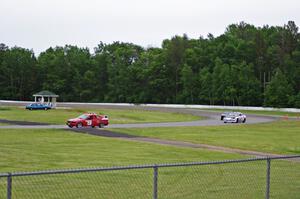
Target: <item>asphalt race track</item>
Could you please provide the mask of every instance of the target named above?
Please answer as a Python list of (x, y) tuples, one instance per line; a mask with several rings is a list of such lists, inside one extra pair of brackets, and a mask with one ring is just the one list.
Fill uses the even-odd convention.
[[(173, 127), (196, 126), (209, 126), (232, 125), (242, 125), (271, 122), (279, 119), (279, 117), (273, 116), (266, 116), (247, 114), (247, 120), (245, 124), (240, 123), (236, 124), (225, 123), (220, 120), (220, 116), (221, 112), (216, 112), (201, 110), (194, 109), (174, 108), (166, 108), (146, 107), (136, 106), (132, 107), (124, 106), (115, 106), (111, 105), (107, 106), (101, 105), (87, 105), (86, 108), (92, 108), (127, 109), (137, 109), (157, 111), (166, 112), (173, 112), (189, 114), (200, 116), (204, 117), (204, 119), (196, 121), (182, 122), (176, 122), (154, 123), (148, 123), (126, 124), (111, 124), (104, 129), (119, 128), (140, 128), (163, 127)], [(45, 129), (52, 129), (50, 128), (59, 129), (70, 129), (65, 125), (49, 125), (42, 123), (28, 122), (14, 121), (4, 120), (0, 120), (0, 122), (5, 123), (11, 124), (7, 126), (0, 126), (0, 128), (4, 129), (11, 128), (31, 128), (38, 129), (36, 128)], [(68, 105), (68, 107), (78, 107), (78, 105)]]

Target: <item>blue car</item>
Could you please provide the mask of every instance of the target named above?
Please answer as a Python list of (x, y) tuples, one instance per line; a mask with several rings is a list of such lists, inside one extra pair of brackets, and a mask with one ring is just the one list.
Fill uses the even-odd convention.
[(27, 104), (26, 109), (31, 110), (47, 110), (52, 108), (50, 105), (38, 103), (33, 103), (28, 105)]

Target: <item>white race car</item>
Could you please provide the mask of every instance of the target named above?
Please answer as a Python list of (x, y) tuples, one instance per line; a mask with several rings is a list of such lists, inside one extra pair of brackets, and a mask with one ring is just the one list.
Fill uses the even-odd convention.
[(224, 123), (238, 123), (240, 122), (245, 123), (246, 121), (246, 115), (242, 113), (238, 112), (233, 112), (227, 115), (223, 118)]

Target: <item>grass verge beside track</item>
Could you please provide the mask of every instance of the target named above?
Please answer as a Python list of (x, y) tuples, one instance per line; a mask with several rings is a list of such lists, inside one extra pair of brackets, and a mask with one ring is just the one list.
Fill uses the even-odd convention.
[[(106, 138), (60, 130), (0, 129), (0, 172), (25, 171), (65, 168), (91, 167), (156, 163), (204, 161), (245, 158), (245, 156), (233, 154), (227, 154), (198, 149), (180, 148)], [(208, 197), (213, 199), (222, 198), (264, 198), (265, 190), (266, 162), (254, 162), (248, 163), (170, 168), (159, 168), (158, 192), (159, 197), (168, 199), (181, 198), (195, 199)], [(143, 169), (141, 170), (132, 170), (69, 174), (17, 177), (13, 177), (13, 197), (18, 198), (63, 198), (69, 199), (94, 198), (100, 196), (104, 198), (152, 198), (153, 169)], [(300, 166), (298, 162), (280, 161), (273, 161), (271, 173), (272, 185), (271, 198), (295, 199), (299, 196), (298, 191), (300, 174), (299, 172)], [(6, 197), (6, 178), (0, 178), (0, 196)]]
[(215, 160), (235, 158), (241, 158), (245, 156), (230, 154), (226, 154), (218, 152), (212, 152), (205, 150), (181, 148), (129, 141), (107, 138), (72, 132), (71, 131), (48, 129), (0, 129), (0, 172), (17, 171), (39, 170), (59, 168), (77, 168), (84, 167), (107, 166), (124, 165), (174, 162), (181, 162), (200, 161)]
[(169, 122), (186, 121), (193, 121), (202, 119), (201, 117), (188, 114), (176, 113), (166, 112), (152, 111), (132, 109), (122, 109), (120, 110), (114, 109), (59, 109), (48, 110), (46, 111), (42, 110), (30, 111), (23, 108), (11, 107), (2, 107), (0, 110), (0, 119), (14, 120), (19, 121), (27, 121), (47, 123), (54, 124), (65, 124), (66, 120), (72, 118), (79, 116), (81, 114), (88, 112), (93, 112), (108, 115), (110, 119), (111, 124), (137, 123)]
[(272, 123), (245, 125), (241, 124), (224, 126), (198, 127), (173, 127), (167, 128), (121, 129), (109, 129), (112, 131), (133, 135), (157, 138), (169, 140), (184, 141), (194, 143), (207, 144), (232, 148), (264, 152), (279, 154), (300, 154), (300, 130), (300, 121), (281, 121)]

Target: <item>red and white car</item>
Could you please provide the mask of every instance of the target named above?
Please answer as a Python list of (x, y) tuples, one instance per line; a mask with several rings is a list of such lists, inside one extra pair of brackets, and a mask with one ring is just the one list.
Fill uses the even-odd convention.
[(84, 127), (89, 127), (87, 126), (93, 127), (93, 128), (97, 126), (100, 128), (101, 128), (108, 125), (109, 123), (108, 116), (104, 115), (98, 115), (95, 113), (86, 113), (84, 114), (83, 114), (78, 117), (73, 119), (69, 119), (66, 124), (71, 128), (75, 127), (79, 128)]

